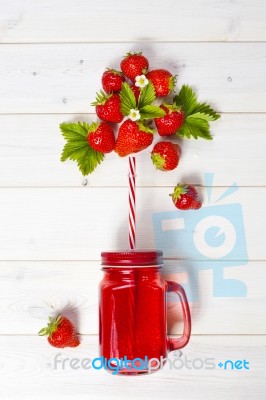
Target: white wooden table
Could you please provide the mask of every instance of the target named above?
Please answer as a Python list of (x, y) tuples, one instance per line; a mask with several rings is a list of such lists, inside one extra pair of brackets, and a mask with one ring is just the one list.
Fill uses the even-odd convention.
[[(266, 147), (266, 4), (264, 0), (186, 0), (145, 1), (107, 0), (90, 1), (86, 0), (0, 0), (0, 302), (0, 399), (120, 399), (124, 398), (157, 399), (265, 399), (266, 321), (265, 261)], [(54, 357), (60, 352), (63, 358), (84, 357), (95, 358), (98, 353), (97, 288), (101, 275), (99, 260), (100, 251), (127, 245), (127, 161), (110, 154), (93, 175), (84, 179), (72, 162), (61, 164), (59, 158), (63, 143), (58, 127), (61, 121), (94, 121), (93, 109), (90, 104), (100, 86), (100, 76), (106, 66), (118, 67), (119, 58), (131, 50), (142, 50), (150, 60), (152, 67), (166, 67), (178, 76), (178, 86), (187, 82), (195, 88), (201, 100), (209, 100), (223, 116), (212, 127), (214, 134), (214, 142), (182, 141), (183, 157), (178, 170), (165, 174), (155, 171), (146, 155), (137, 155), (138, 241), (142, 247), (154, 247), (157, 233), (151, 220), (158, 212), (174, 211), (167, 195), (178, 180), (185, 180), (198, 185), (208, 208), (204, 179), (206, 173), (214, 173), (213, 204), (234, 181), (240, 189), (222, 201), (223, 205), (236, 203), (242, 206), (249, 262), (233, 259), (230, 268), (224, 268), (224, 278), (240, 280), (247, 288), (247, 296), (215, 295), (215, 282), (220, 276), (219, 260), (199, 261), (178, 247), (164, 268), (164, 275), (185, 284), (191, 294), (198, 292), (198, 298), (190, 299), (193, 327), (191, 342), (182, 352), (181, 359), (214, 358), (216, 363), (228, 360), (248, 360), (251, 369), (238, 370), (183, 368), (171, 371), (169, 365), (155, 374), (135, 378), (113, 376), (103, 371), (65, 368), (55, 368)], [(75, 323), (81, 336), (81, 346), (76, 349), (57, 351), (36, 335), (45, 322), (52, 308), (58, 311), (64, 311)], [(178, 335), (183, 327), (176, 320), (179, 310), (174, 299), (169, 298), (169, 333)]]

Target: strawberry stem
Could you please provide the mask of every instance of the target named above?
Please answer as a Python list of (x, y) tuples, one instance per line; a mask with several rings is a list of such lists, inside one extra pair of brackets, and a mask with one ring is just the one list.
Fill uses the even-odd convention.
[(49, 336), (49, 337), (57, 330), (59, 325), (60, 325), (62, 317), (60, 315), (54, 318), (50, 317), (49, 316), (49, 321), (47, 325), (47, 327), (42, 328), (38, 333), (39, 336)]
[(156, 169), (162, 170), (162, 171), (164, 170), (165, 160), (159, 153), (153, 153), (152, 155), (151, 153), (151, 158), (154, 165), (155, 165)]
[(112, 96), (112, 93), (108, 94), (107, 94), (103, 91), (101, 89), (99, 93), (96, 93), (96, 101), (91, 103), (92, 106), (103, 105), (105, 104), (108, 99)]
[(171, 195), (170, 193), (169, 196), (171, 196), (175, 201), (179, 199), (183, 194), (187, 193), (188, 189), (188, 186), (186, 185), (179, 184), (175, 186), (174, 191)]

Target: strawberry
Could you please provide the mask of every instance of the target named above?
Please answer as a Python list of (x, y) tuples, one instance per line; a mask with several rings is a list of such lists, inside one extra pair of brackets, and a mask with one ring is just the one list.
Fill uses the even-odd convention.
[(181, 154), (181, 149), (179, 145), (170, 142), (162, 141), (163, 142), (158, 142), (154, 147), (151, 154), (151, 158), (153, 163), (156, 167), (158, 169), (164, 171), (169, 171), (175, 169), (178, 165)]
[(161, 97), (168, 96), (173, 90), (176, 82), (176, 78), (168, 71), (164, 69), (157, 69), (150, 71), (146, 76), (148, 80), (150, 80), (153, 84), (155, 89), (155, 93), (157, 97)]
[(172, 198), (173, 202), (178, 209), (182, 210), (197, 209), (201, 208), (202, 204), (198, 199), (198, 194), (194, 186), (185, 184), (179, 184), (174, 188), (174, 192), (170, 195)]
[(97, 92), (96, 101), (92, 103), (91, 104), (91, 105), (96, 106), (96, 113), (98, 117), (104, 121), (109, 122), (117, 123), (121, 122), (123, 118), (123, 114), (121, 112), (121, 103), (119, 94), (106, 94), (102, 91), (100, 91), (99, 95)]
[(156, 118), (154, 119), (158, 132), (160, 136), (167, 136), (174, 135), (182, 125), (185, 119), (185, 115), (183, 111), (178, 106), (174, 105), (167, 104), (163, 104), (159, 107), (164, 110), (166, 114), (164, 117)]
[(65, 316), (60, 315), (55, 318), (49, 317), (49, 322), (47, 326), (39, 331), (39, 335), (42, 336), (47, 335), (49, 344), (53, 346), (58, 348), (71, 347), (77, 347), (80, 343), (80, 342), (76, 334), (75, 329), (72, 323)]
[(140, 88), (134, 85), (131, 85), (130, 87), (132, 90), (134, 94), (136, 101), (137, 103), (139, 98), (140, 92)]
[(136, 153), (148, 147), (152, 143), (153, 139), (153, 135), (154, 131), (140, 122), (135, 122), (128, 119), (120, 126), (116, 143), (114, 151), (121, 157), (127, 156), (132, 153)]
[(136, 77), (139, 75), (145, 74), (147, 71), (149, 67), (149, 63), (146, 57), (143, 56), (141, 52), (139, 53), (133, 53), (129, 52), (121, 62), (120, 66), (122, 71), (127, 78), (134, 82)]
[(121, 91), (121, 86), (125, 79), (122, 73), (113, 69), (108, 69), (103, 73), (102, 78), (102, 84), (103, 88), (106, 93), (117, 92)]
[(87, 139), (90, 146), (95, 150), (104, 153), (108, 153), (114, 150), (115, 144), (115, 138), (113, 130), (111, 126), (105, 122), (100, 122), (102, 123), (94, 123), (90, 126)]

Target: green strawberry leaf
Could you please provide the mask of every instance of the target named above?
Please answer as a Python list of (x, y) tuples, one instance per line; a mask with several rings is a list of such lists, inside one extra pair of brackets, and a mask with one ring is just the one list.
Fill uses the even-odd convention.
[(177, 106), (181, 106), (183, 109), (187, 117), (193, 114), (197, 113), (206, 114), (206, 120), (211, 121), (217, 120), (220, 116), (220, 114), (219, 114), (207, 104), (205, 103), (199, 103), (197, 100), (196, 95), (192, 88), (191, 88), (187, 85), (183, 85), (179, 93), (179, 94), (174, 97), (174, 102)]
[(140, 109), (148, 105), (152, 104), (152, 102), (156, 99), (154, 85), (150, 82), (141, 90), (140, 98), (139, 96), (138, 106)]
[(84, 137), (88, 138), (87, 137), (90, 126), (90, 125), (85, 122), (80, 122), (76, 123), (62, 123), (61, 122), (60, 127), (63, 137), (67, 140), (73, 140), (71, 139), (77, 140), (79, 139), (84, 140)]
[(192, 88), (187, 85), (183, 85), (180, 90), (179, 94), (174, 97), (174, 102), (177, 106), (181, 106), (186, 116), (188, 116), (193, 113), (194, 110), (197, 105), (197, 100), (196, 95)]
[(77, 162), (79, 168), (82, 174), (85, 176), (93, 172), (99, 163), (100, 164), (104, 157), (103, 153), (97, 152), (93, 149), (87, 144), (82, 146), (76, 146), (71, 143), (67, 143), (64, 148), (61, 157), (61, 161), (64, 161), (69, 158), (70, 159)]
[(132, 109), (136, 109), (137, 107), (136, 103), (136, 99), (134, 95), (134, 93), (128, 84), (129, 83), (124, 82), (122, 85), (122, 88), (120, 93), (121, 105), (121, 112), (126, 116), (130, 114), (130, 110)]
[(190, 138), (192, 137), (196, 139), (200, 137), (209, 140), (213, 139), (210, 133), (209, 122), (212, 121), (217, 120), (220, 116), (216, 111), (211, 108), (208, 104), (204, 103), (198, 103), (196, 95), (192, 88), (187, 85), (183, 85), (178, 95), (174, 96), (174, 103), (183, 109), (186, 118), (184, 123), (177, 133), (180, 136)]
[(189, 138), (193, 137), (195, 139), (202, 138), (208, 140), (212, 140), (212, 137), (210, 133), (209, 124), (207, 120), (191, 116), (190, 116), (188, 117), (187, 117), (184, 123), (178, 131), (177, 134), (179, 136)]
[(213, 117), (211, 115), (199, 112), (195, 112), (197, 113), (194, 113), (188, 116), (187, 118), (194, 118), (203, 120), (208, 121), (212, 121), (213, 119)]
[(208, 121), (214, 121), (221, 117), (219, 113), (218, 113), (207, 104), (205, 103), (198, 103), (194, 110), (193, 109), (193, 113), (200, 113), (205, 115), (209, 117)]
[(81, 172), (84, 176), (89, 174), (93, 172), (96, 167), (101, 163), (104, 158), (104, 154), (95, 150), (91, 148), (88, 142), (87, 137), (91, 127), (85, 122), (79, 122), (77, 123), (62, 123), (60, 127), (62, 134), (67, 141), (63, 149), (61, 156), (61, 161), (65, 161), (68, 159), (76, 161)]
[(162, 117), (165, 115), (165, 111), (159, 107), (154, 105), (146, 105), (140, 109), (141, 118), (142, 120), (149, 119), (157, 118)]

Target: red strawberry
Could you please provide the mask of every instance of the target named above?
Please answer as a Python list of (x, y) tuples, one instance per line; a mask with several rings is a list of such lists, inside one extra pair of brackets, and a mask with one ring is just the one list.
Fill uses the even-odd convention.
[(138, 102), (139, 97), (140, 93), (140, 88), (134, 85), (131, 85), (130, 87), (132, 90), (134, 94), (136, 101)]
[(42, 336), (47, 335), (49, 344), (55, 347), (59, 348), (70, 347), (74, 347), (79, 346), (80, 342), (76, 334), (75, 329), (72, 323), (65, 316), (59, 316), (55, 318), (49, 317), (49, 322), (47, 326), (39, 331), (39, 335)]
[(155, 93), (157, 97), (161, 97), (168, 96), (173, 90), (176, 82), (176, 78), (168, 71), (163, 69), (157, 69), (150, 71), (147, 75), (147, 79), (151, 81), (153, 84), (155, 89)]
[(115, 138), (114, 133), (112, 127), (105, 122), (100, 122), (102, 123), (95, 123), (91, 124), (88, 134), (88, 141), (90, 146), (95, 150), (104, 153), (108, 153), (114, 150), (115, 144)]
[(77, 347), (80, 343), (80, 342), (77, 336), (74, 336), (70, 342), (69, 344), (68, 342), (68, 347)]
[(116, 143), (115, 148), (115, 152), (121, 157), (127, 156), (132, 153), (136, 153), (148, 147), (152, 143), (153, 139), (153, 135), (154, 131), (140, 122), (134, 122), (128, 119), (120, 126)]
[(166, 114), (164, 117), (156, 118), (154, 119), (158, 132), (160, 136), (167, 136), (174, 135), (182, 125), (184, 121), (185, 117), (185, 115), (183, 111), (181, 111), (179, 107), (178, 107), (174, 105), (164, 104), (159, 107), (164, 110)]
[(178, 165), (181, 154), (181, 149), (179, 145), (178, 144), (174, 144), (170, 142), (163, 141), (158, 143), (157, 143), (154, 147), (151, 154), (151, 158), (153, 163), (156, 167), (158, 169), (163, 171), (167, 171), (175, 169)]
[(97, 92), (96, 102), (91, 103), (91, 105), (96, 106), (96, 113), (98, 117), (104, 121), (109, 122), (118, 123), (122, 121), (123, 119), (123, 115), (120, 108), (121, 107), (121, 103), (119, 94), (106, 94), (102, 91), (100, 91), (99, 95)]
[(190, 185), (182, 184), (178, 184), (174, 189), (174, 193), (170, 194), (172, 198), (173, 202), (178, 209), (182, 210), (197, 209), (201, 208), (202, 204), (198, 199), (198, 194), (194, 186)]
[(103, 73), (102, 78), (102, 86), (106, 93), (117, 92), (121, 91), (121, 86), (125, 79), (121, 72), (113, 69), (108, 69)]
[(143, 56), (141, 52), (139, 53), (131, 53), (129, 52), (121, 62), (120, 66), (122, 71), (127, 78), (134, 82), (136, 77), (136, 76), (141, 75), (146, 73), (149, 67), (149, 63), (147, 59)]

